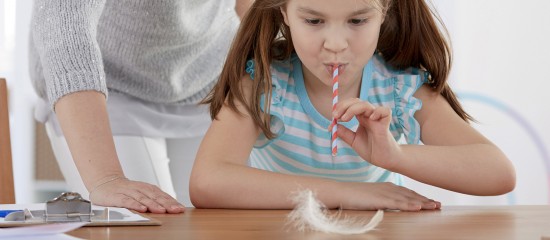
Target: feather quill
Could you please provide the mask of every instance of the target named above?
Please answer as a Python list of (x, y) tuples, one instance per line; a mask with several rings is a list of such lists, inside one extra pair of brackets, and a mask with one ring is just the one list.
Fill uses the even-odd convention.
[(310, 190), (304, 190), (296, 193), (292, 199), (294, 202), (296, 207), (287, 217), (287, 221), (300, 231), (310, 230), (319, 231), (327, 233), (350, 234), (361, 234), (372, 230), (382, 221), (384, 212), (379, 209), (370, 221), (364, 219), (345, 217), (341, 217), (341, 211), (334, 214), (330, 214), (324, 205), (320, 201), (316, 199), (314, 193)]

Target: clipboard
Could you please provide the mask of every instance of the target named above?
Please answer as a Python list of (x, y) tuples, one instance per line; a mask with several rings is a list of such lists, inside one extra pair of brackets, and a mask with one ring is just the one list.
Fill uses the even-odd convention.
[(79, 222), (85, 222), (85, 226), (157, 226), (162, 225), (160, 221), (142, 215), (124, 208), (107, 208), (92, 205), (90, 201), (83, 199), (80, 194), (73, 192), (67, 192), (43, 204), (20, 205), (16, 204), (6, 205), (0, 205), (1, 209), (21, 209), (19, 210), (10, 211), (4, 218), (0, 218), (0, 228), (46, 224), (56, 223)]

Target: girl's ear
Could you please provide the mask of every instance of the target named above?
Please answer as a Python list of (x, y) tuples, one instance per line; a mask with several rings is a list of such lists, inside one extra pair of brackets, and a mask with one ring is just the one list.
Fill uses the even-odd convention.
[(284, 23), (288, 26), (289, 26), (288, 15), (287, 17), (286, 9), (283, 8), (285, 7), (280, 7), (280, 10), (283, 17)]

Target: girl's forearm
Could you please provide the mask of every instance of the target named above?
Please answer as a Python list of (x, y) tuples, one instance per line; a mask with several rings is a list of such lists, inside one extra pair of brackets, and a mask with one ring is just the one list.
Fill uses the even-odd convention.
[(204, 208), (268, 209), (291, 209), (295, 207), (295, 203), (291, 199), (298, 191), (307, 189), (311, 190), (316, 194), (316, 198), (328, 208), (336, 208), (358, 210), (395, 209), (410, 211), (418, 211), (422, 209), (436, 209), (441, 207), (440, 203), (429, 199), (410, 190), (390, 183), (340, 182), (322, 178), (292, 175), (264, 171), (233, 163), (219, 163), (215, 166), (206, 164), (199, 159), (198, 166), (193, 169), (190, 185), (190, 196), (195, 207)]
[(105, 97), (102, 93), (94, 91), (86, 91), (82, 92), (78, 92), (62, 97), (55, 105), (56, 114), (67, 142), (73, 158), (85, 185), (88, 190), (92, 190), (98, 183), (114, 176), (123, 176), (123, 172), (117, 157), (106, 108), (106, 101)]
[(402, 151), (404, 158), (391, 170), (421, 182), (453, 191), (473, 195), (498, 195), (506, 193), (512, 190), (515, 186), (515, 171), (512, 165), (505, 155), (495, 146), (491, 144), (473, 144), (471, 145), (443, 146), (419, 145), (402, 145)]
[[(290, 209), (294, 207), (290, 196), (293, 192), (307, 188), (315, 192), (320, 200), (329, 208), (334, 208), (339, 207), (341, 203), (336, 197), (342, 197), (337, 193), (342, 189), (339, 182), (318, 178), (283, 174), (260, 170), (245, 166), (228, 163), (207, 165), (201, 164), (200, 160), (195, 162), (202, 166), (194, 166), (190, 184), (190, 194), (193, 205), (200, 208), (226, 208), (249, 209)], [(201, 169), (208, 169), (206, 172)]]

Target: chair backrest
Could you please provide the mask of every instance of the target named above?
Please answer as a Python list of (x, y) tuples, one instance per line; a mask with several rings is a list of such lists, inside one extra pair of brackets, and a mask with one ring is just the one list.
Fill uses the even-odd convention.
[(10, 135), (9, 124), (8, 101), (8, 94), (6, 80), (0, 77), (0, 204), (15, 204), (15, 197), (12, 162), (11, 149)]

